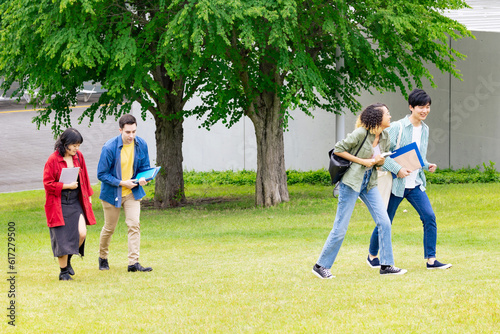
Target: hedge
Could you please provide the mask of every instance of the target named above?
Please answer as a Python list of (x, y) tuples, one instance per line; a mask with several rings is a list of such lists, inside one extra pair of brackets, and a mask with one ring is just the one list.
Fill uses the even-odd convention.
[[(482, 166), (471, 167), (454, 170), (450, 168), (446, 169), (437, 169), (435, 173), (425, 172), (428, 184), (448, 184), (471, 183), (489, 183), (500, 182), (500, 172), (496, 171), (495, 167), (495, 163), (490, 161), (489, 166), (484, 162)], [(206, 172), (184, 171), (184, 182), (187, 184), (240, 185), (254, 185), (256, 178), (256, 172), (248, 170), (236, 171), (229, 170), (225, 171), (214, 171)], [(330, 177), (328, 171), (321, 169), (314, 171), (308, 171), (286, 170), (288, 185), (297, 184), (330, 185)]]

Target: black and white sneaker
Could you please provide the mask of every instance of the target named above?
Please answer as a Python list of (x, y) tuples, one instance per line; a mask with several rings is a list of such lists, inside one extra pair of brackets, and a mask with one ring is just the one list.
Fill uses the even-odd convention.
[(380, 258), (375, 258), (371, 260), (369, 255), (367, 258), (367, 264), (372, 268), (380, 268), (381, 266), (379, 259)]
[(408, 271), (405, 269), (401, 269), (397, 267), (393, 266), (389, 266), (384, 269), (380, 269), (380, 275), (402, 275), (406, 273)]
[(428, 263), (427, 264), (427, 269), (447, 269), (451, 267), (453, 265), (451, 264), (445, 264), (440, 262), (436, 260), (435, 260), (433, 264), (432, 265)]
[(329, 269), (323, 267), (316, 264), (313, 267), (312, 272), (317, 276), (322, 279), (330, 279), (334, 277), (331, 273)]

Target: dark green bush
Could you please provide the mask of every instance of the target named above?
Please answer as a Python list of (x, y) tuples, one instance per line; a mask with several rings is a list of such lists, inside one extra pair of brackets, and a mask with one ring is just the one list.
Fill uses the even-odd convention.
[[(439, 169), (434, 173), (425, 172), (428, 183), (435, 184), (479, 183), (485, 183), (500, 182), (500, 174), (495, 168), (495, 163), (490, 161), (489, 165), (483, 164), (482, 169), (479, 165), (473, 168), (464, 168), (456, 170), (450, 169)], [(184, 182), (187, 184), (237, 185), (254, 185), (256, 178), (256, 172), (247, 170), (239, 171), (227, 170), (229, 171), (214, 171), (206, 172), (184, 171)], [(321, 169), (314, 171), (305, 171), (287, 170), (287, 181), (289, 185), (295, 184), (330, 185), (330, 176), (327, 170)]]
[(287, 170), (287, 182), (289, 185), (302, 183), (303, 184), (310, 184), (317, 185), (315, 184), (330, 185), (331, 180), (329, 174), (326, 170), (320, 169), (322, 170), (303, 172), (305, 171)]
[(449, 169), (439, 169), (434, 173), (425, 172), (426, 174), (427, 181), (432, 184), (437, 184), (480, 183), (487, 183), (500, 182), (500, 173), (496, 171), (494, 162), (490, 161), (490, 164), (483, 163), (483, 172), (479, 165), (474, 168), (462, 168), (457, 170)]
[(184, 171), (184, 182), (187, 184), (203, 184), (226, 185), (254, 185), (256, 178), (256, 173), (253, 171), (249, 171), (245, 170), (241, 171), (236, 171), (229, 170), (225, 171), (214, 171), (206, 172)]

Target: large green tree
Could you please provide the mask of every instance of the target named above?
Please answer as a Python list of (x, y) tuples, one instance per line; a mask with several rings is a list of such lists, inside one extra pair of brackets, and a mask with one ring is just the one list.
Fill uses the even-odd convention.
[[(213, 56), (215, 69), (203, 81), (204, 104), (192, 111), (204, 120), (206, 128), (221, 120), (230, 127), (245, 115), (253, 122), (257, 143), (256, 205), (271, 206), (289, 199), (285, 170), (283, 133), (289, 118), (289, 110), (296, 107), (309, 115), (314, 107), (339, 114), (343, 107), (355, 112), (361, 108), (356, 99), (362, 90), (395, 91), (399, 89), (403, 92), (420, 85), (423, 78), (433, 81), (427, 65), (434, 64), (439, 69), (460, 77), (454, 62), (464, 56), (449, 47), (448, 40), (471, 35), (464, 26), (444, 16), (443, 10), (464, 8), (467, 4), (460, 0), (262, 0), (189, 0), (175, 2), (183, 6), (170, 23), (167, 44), (173, 42), (177, 36), (183, 36), (186, 48), (200, 55), (208, 53)], [(336, 66), (343, 61), (343, 67)]]
[(185, 200), (182, 162), (183, 120), (182, 111), (186, 102), (197, 89), (198, 79), (203, 72), (200, 58), (180, 46), (181, 39), (169, 41), (167, 48), (164, 38), (171, 17), (183, 5), (173, 6), (170, 1), (136, 0), (130, 1), (108, 0), (4, 0), (0, 2), (1, 27), (0, 32), (0, 74), (5, 80), (2, 87), (5, 91), (16, 81), (21, 86), (14, 94), (20, 96), (26, 90), (38, 89), (38, 101), (45, 99), (49, 106), (40, 111), (34, 119), (38, 125), (51, 123), (55, 135), (71, 125), (70, 119), (71, 107), (76, 101), (77, 95), (85, 82), (96, 82), (105, 89), (98, 101), (85, 111), (80, 120), (88, 117), (91, 122), (96, 118), (119, 117), (123, 113), (129, 112), (134, 101), (140, 102), (143, 118), (149, 110), (156, 123), (157, 163), (162, 166), (164, 172), (156, 179), (155, 202), (160, 207), (176, 206)]

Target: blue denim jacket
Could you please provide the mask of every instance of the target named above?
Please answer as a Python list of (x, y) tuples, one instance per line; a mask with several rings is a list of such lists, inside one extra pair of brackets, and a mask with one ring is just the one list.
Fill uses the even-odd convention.
[[(97, 169), (97, 177), (102, 182), (101, 186), (100, 199), (114, 205), (116, 207), (121, 207), (122, 199), (122, 188), (119, 184), (121, 180), (121, 162), (120, 158), (123, 145), (122, 136), (118, 135), (105, 143), (102, 149)], [(133, 169), (133, 179), (138, 173), (150, 168), (150, 164), (147, 144), (145, 140), (139, 137), (135, 137), (135, 145)], [(131, 189), (135, 199), (138, 200), (145, 196), (145, 192), (142, 186), (139, 185)]]

